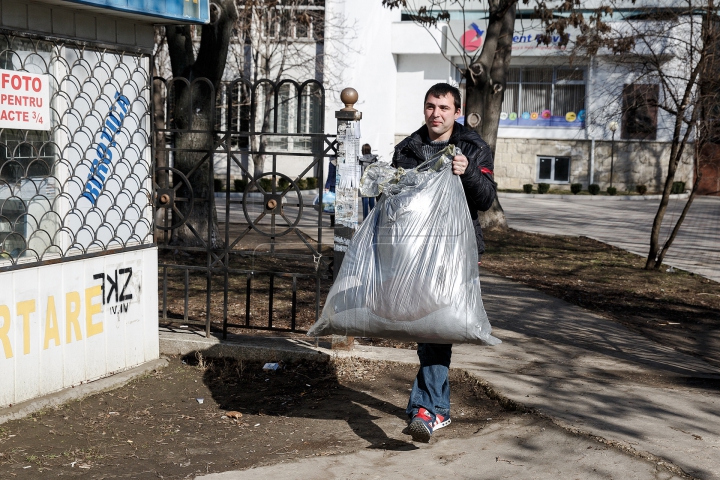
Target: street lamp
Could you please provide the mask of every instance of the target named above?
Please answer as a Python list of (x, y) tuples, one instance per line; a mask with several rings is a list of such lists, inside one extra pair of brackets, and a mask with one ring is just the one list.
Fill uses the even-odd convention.
[(611, 168), (610, 185), (611, 189), (613, 185), (613, 178), (614, 156), (614, 141), (615, 133), (618, 128), (618, 123), (615, 121), (613, 121), (608, 124), (608, 128), (610, 129), (612, 133), (611, 154)]

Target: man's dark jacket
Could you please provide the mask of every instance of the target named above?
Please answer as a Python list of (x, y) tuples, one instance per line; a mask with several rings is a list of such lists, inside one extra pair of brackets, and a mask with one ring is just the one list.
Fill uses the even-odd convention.
[[(477, 132), (455, 122), (449, 143), (461, 149), (462, 154), (468, 158), (469, 163), (465, 173), (460, 176), (470, 213), (475, 229), (478, 253), (481, 254), (485, 251), (482, 231), (478, 219), (478, 211), (485, 211), (490, 208), (496, 196), (496, 185), (493, 178), (494, 161), (489, 147)], [(427, 126), (422, 127), (398, 144), (395, 148), (392, 163), (394, 168), (413, 169), (425, 161), (421, 146), (425, 143), (430, 143)]]

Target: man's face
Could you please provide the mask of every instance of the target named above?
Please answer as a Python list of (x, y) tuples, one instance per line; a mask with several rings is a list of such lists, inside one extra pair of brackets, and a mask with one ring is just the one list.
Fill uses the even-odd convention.
[(460, 109), (456, 109), (454, 105), (454, 99), (452, 94), (448, 94), (438, 97), (430, 94), (425, 102), (424, 112), (425, 118), (425, 122), (428, 128), (430, 139), (434, 141), (439, 140), (443, 141), (449, 139), (452, 132), (453, 125), (455, 121), (460, 115)]

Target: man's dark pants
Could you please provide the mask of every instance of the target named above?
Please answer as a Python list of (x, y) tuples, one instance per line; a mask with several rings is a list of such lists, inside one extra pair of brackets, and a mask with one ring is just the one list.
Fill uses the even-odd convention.
[(406, 413), (411, 418), (417, 414), (419, 408), (424, 408), (434, 415), (440, 414), (447, 418), (450, 413), (450, 390), (448, 374), (450, 365), (452, 344), (419, 343), (417, 352), (420, 360), (420, 368), (413, 385)]

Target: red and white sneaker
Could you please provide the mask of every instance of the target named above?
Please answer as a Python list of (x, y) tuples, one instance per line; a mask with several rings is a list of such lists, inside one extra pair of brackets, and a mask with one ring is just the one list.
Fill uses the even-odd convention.
[(432, 414), (423, 408), (420, 408), (409, 424), (408, 431), (414, 441), (424, 442), (427, 443), (431, 437), (434, 431), (449, 425), (451, 422), (450, 416), (437, 415), (433, 418)]

